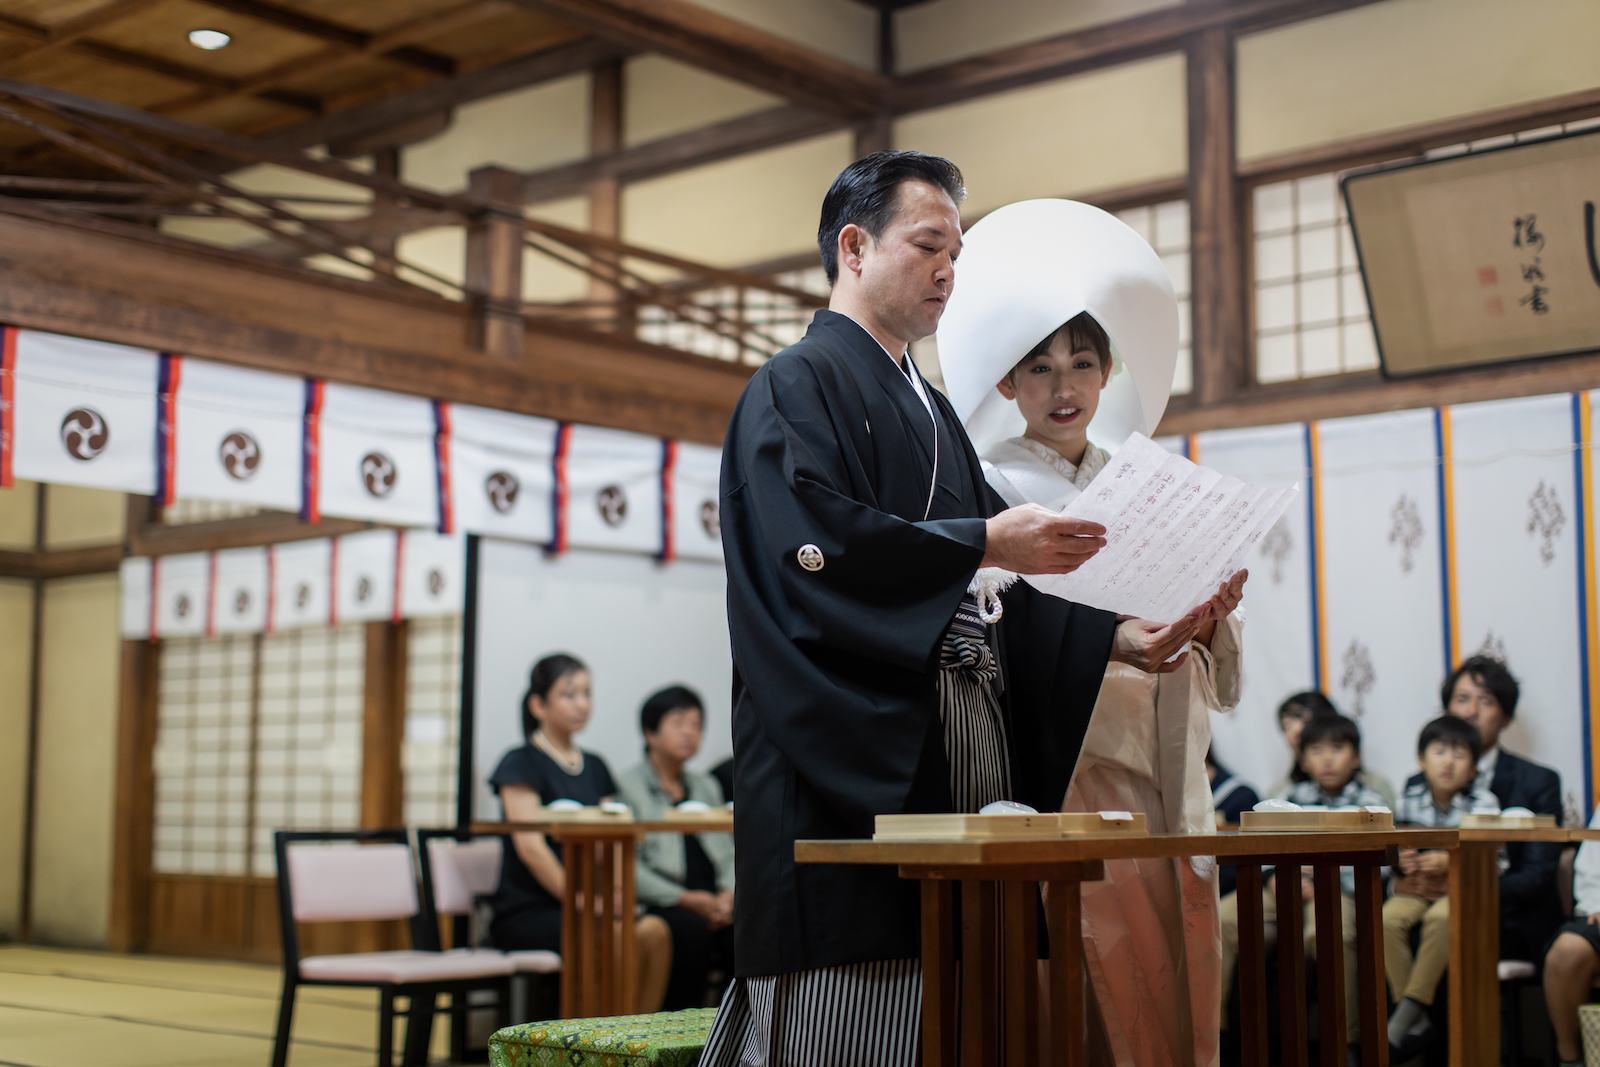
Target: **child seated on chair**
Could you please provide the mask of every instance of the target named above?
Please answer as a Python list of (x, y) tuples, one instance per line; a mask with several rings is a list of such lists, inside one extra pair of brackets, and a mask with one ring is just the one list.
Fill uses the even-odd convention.
[[(1401, 851), (1390, 898), (1383, 908), (1386, 975), (1397, 1005), (1387, 1026), (1392, 1058), (1397, 1062), (1412, 1056), (1430, 1039), (1429, 1009), (1448, 961), (1449, 901), (1447, 895), (1449, 861), (1447, 851)], [(1482, 751), (1479, 731), (1465, 719), (1445, 715), (1426, 724), (1418, 737), (1418, 760), (1421, 772), (1407, 781), (1396, 814), (1396, 824), (1438, 828), (1458, 827), (1464, 814), (1499, 812), (1499, 803), (1491, 793), (1477, 786), (1477, 761)], [(1409, 945), (1410, 932), (1421, 923), (1421, 943), (1414, 958)]]

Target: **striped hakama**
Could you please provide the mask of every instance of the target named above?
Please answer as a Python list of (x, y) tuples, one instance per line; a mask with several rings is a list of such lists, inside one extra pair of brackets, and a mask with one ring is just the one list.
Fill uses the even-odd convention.
[[(915, 1067), (919, 1050), (921, 985), (919, 958), (867, 962), (786, 974), (735, 979), (723, 1000), (702, 1058), (700, 1067)], [(975, 598), (964, 598), (942, 640), (938, 688), (954, 811), (972, 812), (1011, 795), (1008, 749), (994, 683), (999, 671)]]

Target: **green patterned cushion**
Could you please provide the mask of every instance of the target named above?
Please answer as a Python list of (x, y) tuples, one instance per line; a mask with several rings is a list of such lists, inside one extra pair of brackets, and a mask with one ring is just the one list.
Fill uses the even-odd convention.
[(504, 1028), (492, 1035), (488, 1044), (491, 1067), (680, 1067), (695, 1067), (711, 1032), (716, 1008), (702, 1008), (652, 1014), (528, 1023)]

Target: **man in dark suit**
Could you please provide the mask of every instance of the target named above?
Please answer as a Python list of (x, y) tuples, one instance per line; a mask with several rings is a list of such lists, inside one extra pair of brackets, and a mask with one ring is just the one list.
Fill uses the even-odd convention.
[[(1560, 780), (1557, 772), (1500, 748), (1499, 737), (1514, 717), (1520, 686), (1501, 661), (1481, 655), (1468, 658), (1449, 675), (1440, 692), (1446, 713), (1471, 721), (1479, 730), (1483, 743), (1477, 785), (1495, 794), (1502, 808), (1522, 807), (1542, 815), (1554, 815), (1559, 826), (1563, 815)], [(1512, 842), (1505, 847), (1509, 865), (1500, 876), (1501, 920), (1500, 958), (1538, 961), (1563, 920), (1556, 882), (1562, 845), (1542, 842)]]

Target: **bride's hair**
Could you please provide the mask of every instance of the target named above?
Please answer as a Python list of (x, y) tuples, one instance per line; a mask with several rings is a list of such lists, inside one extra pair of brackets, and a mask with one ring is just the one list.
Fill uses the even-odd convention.
[(1103, 327), (1086, 311), (1079, 314), (1048, 334), (1023, 356), (1014, 366), (1008, 375), (1013, 374), (1031, 360), (1044, 354), (1058, 335), (1065, 331), (1072, 352), (1087, 349), (1094, 351), (1103, 370), (1111, 358), (1109, 338)]

